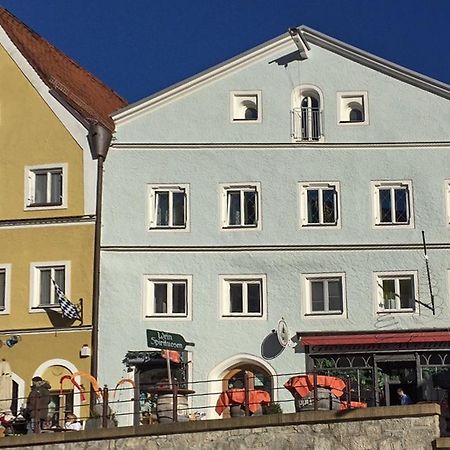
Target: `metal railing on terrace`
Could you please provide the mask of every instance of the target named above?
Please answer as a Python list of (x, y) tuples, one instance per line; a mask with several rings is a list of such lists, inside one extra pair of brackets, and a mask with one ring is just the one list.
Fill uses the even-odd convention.
[[(226, 417), (242, 417), (295, 411), (336, 410), (363, 407), (372, 404), (372, 399), (360, 399), (349, 378), (341, 378), (314, 373), (291, 373), (274, 375), (267, 379), (263, 386), (251, 372), (246, 372), (242, 386), (236, 383), (231, 388), (223, 389), (223, 379), (216, 380), (181, 382), (175, 379), (154, 384), (141, 384), (137, 386), (132, 379), (122, 379), (113, 390), (106, 385), (95, 393), (96, 398), (92, 409), (89, 409), (91, 392), (76, 392), (61, 391), (58, 400), (51, 409), (41, 406), (46, 404), (47, 399), (41, 398), (35, 402), (32, 410), (23, 408), (10, 414), (0, 414), (0, 423), (5, 427), (7, 435), (15, 435), (44, 432), (70, 432), (79, 428), (88, 430), (118, 426), (141, 425), (188, 421)], [(27, 405), (27, 398), (0, 399), (0, 404)], [(82, 425), (73, 428), (67, 418), (74, 410), (80, 412), (75, 420)]]
[(321, 119), (321, 112), (319, 108), (315, 107), (299, 107), (297, 108), (293, 108), (291, 112), (291, 136), (296, 141), (316, 141), (320, 140), (322, 136)]

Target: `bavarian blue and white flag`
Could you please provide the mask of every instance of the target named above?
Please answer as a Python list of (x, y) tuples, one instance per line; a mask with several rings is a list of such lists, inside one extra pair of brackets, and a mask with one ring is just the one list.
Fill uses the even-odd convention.
[(54, 284), (59, 304), (61, 308), (62, 314), (64, 317), (75, 320), (82, 320), (80, 312), (76, 305), (68, 300), (64, 293), (52, 278), (53, 285)]

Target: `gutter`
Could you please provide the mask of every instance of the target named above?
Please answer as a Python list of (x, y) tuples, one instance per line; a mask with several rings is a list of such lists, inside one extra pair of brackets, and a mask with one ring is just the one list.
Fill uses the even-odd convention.
[[(95, 222), (94, 248), (93, 275), (92, 319), (92, 324), (91, 345), (92, 351), (90, 372), (93, 377), (97, 379), (98, 371), (98, 334), (99, 312), (100, 274), (100, 256), (101, 234), (102, 206), (103, 176), (103, 168), (112, 137), (112, 132), (99, 123), (92, 123), (89, 128), (88, 138), (92, 152), (97, 159), (96, 219)], [(91, 408), (95, 403), (95, 395), (91, 389), (90, 402)]]

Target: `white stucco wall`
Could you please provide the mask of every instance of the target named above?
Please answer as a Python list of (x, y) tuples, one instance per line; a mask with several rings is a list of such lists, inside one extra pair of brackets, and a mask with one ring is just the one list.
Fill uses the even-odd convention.
[[(444, 120), (438, 118), (450, 117), (450, 102), (445, 99), (371, 69), (313, 44), (307, 60), (290, 62), (287, 67), (277, 64), (275, 60), (297, 50), (293, 43), (262, 59), (219, 77), (212, 79), (200, 88), (179, 95), (155, 108), (142, 113), (117, 128), (117, 142), (204, 142), (265, 142), (291, 142), (290, 131), (291, 92), (300, 85), (315, 85), (322, 91), (324, 100), (323, 111), (323, 128), (326, 142), (394, 142), (441, 141), (450, 139), (450, 131)], [(353, 126), (338, 125), (337, 91), (368, 91), (369, 125)], [(262, 106), (262, 122), (257, 124), (231, 123), (230, 118), (230, 91), (261, 90)]]
[[(313, 45), (308, 61), (293, 61), (286, 67), (270, 62), (296, 48), (288, 44), (285, 49), (215, 80), (192, 92), (119, 124), (115, 143), (106, 160), (104, 194), (99, 353), (100, 382), (114, 385), (123, 373), (122, 360), (128, 350), (147, 350), (145, 329), (150, 328), (180, 333), (197, 344), (192, 352), (192, 375), (194, 380), (206, 380), (216, 366), (238, 354), (261, 358), (260, 344), (282, 316), (286, 318), (292, 331), (368, 331), (447, 328), (449, 324), (448, 247), (450, 243), (446, 180), (450, 179), (450, 146), (411, 144), (411, 142), (450, 141), (450, 102)], [(428, 286), (421, 247), (421, 230), (426, 231), (436, 306), (436, 317), (422, 305), (413, 313), (382, 315), (377, 313), (374, 272), (417, 271), (419, 300), (429, 304)], [(192, 275), (192, 320), (149, 319), (144, 317), (145, 275)], [(265, 274), (267, 282), (267, 315), (262, 319), (221, 319), (219, 276), (230, 275)], [(221, 230), (219, 184), (233, 182), (259, 182), (261, 187), (261, 227), (257, 230), (227, 231)], [(147, 184), (189, 184), (189, 231), (148, 231)], [(315, 84), (323, 93), (324, 143), (293, 146), (290, 142), (290, 112), (292, 89), (301, 84)], [(338, 181), (340, 185), (340, 227), (305, 229), (300, 227), (298, 183), (305, 181)], [(411, 181), (414, 218), (414, 227), (373, 227), (371, 181)], [(302, 273), (345, 273), (346, 315), (311, 317), (305, 315), (305, 289), (301, 282)], [(337, 126), (337, 91), (368, 91), (370, 125)], [(230, 123), (230, 91), (260, 90), (263, 104), (261, 124)], [(277, 374), (305, 371), (304, 354), (287, 349), (279, 357), (269, 362)], [(177, 147), (168, 145), (133, 147), (133, 143), (186, 143)], [(280, 399), (291, 397), (281, 388)], [(288, 377), (281, 376), (278, 385), (282, 385)], [(366, 143), (384, 143), (370, 148)], [(322, 245), (333, 247), (324, 252)], [(345, 147), (332, 144), (351, 143)]]

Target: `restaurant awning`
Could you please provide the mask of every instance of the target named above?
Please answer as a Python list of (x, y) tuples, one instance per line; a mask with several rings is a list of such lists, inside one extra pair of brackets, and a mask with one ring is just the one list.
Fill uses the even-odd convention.
[(431, 331), (427, 332), (408, 332), (386, 333), (345, 334), (313, 335), (302, 336), (302, 333), (297, 334), (302, 345), (307, 346), (331, 346), (354, 345), (370, 345), (419, 343), (442, 342), (450, 342), (450, 331)]

